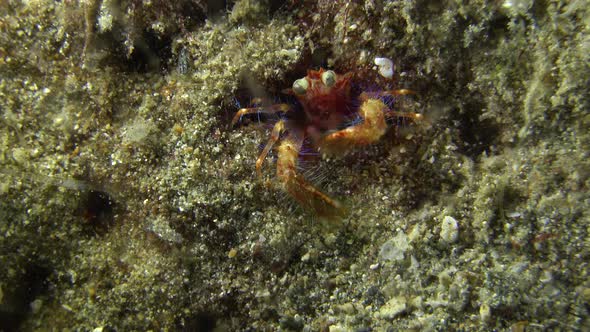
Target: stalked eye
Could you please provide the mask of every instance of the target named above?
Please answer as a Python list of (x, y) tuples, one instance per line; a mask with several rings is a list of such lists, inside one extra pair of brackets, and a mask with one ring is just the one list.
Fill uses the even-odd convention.
[(307, 89), (308, 89), (309, 84), (307, 80), (304, 78), (302, 78), (295, 81), (294, 82), (292, 88), (293, 92), (299, 95), (305, 94)]
[(323, 73), (322, 74), (321, 79), (325, 86), (326, 85), (328, 87), (332, 87), (336, 82), (336, 75), (334, 71), (333, 71), (330, 70)]

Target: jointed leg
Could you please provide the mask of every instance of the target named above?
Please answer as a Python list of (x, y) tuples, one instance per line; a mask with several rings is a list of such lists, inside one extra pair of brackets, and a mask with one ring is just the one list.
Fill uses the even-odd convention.
[(397, 96), (404, 95), (414, 94), (416, 93), (412, 90), (406, 89), (395, 89), (393, 90), (388, 90), (381, 93), (382, 96), (389, 95)]
[(285, 127), (285, 123), (282, 119), (275, 124), (273, 128), (270, 139), (259, 156), (256, 162), (256, 170), (259, 177), (261, 176), (261, 168), (263, 163), (265, 159), (272, 147), (279, 139), (281, 134), (284, 130)]
[[(389, 109), (386, 112), (386, 117), (389, 119), (396, 117), (399, 118), (405, 118), (414, 121), (419, 121), (424, 120), (424, 116), (420, 113), (408, 112), (396, 112)], [(380, 97), (385, 96), (399, 96), (415, 94), (415, 91), (407, 89), (398, 89), (394, 90), (388, 90), (377, 93), (376, 95)], [(370, 98), (367, 94), (362, 94), (361, 99), (366, 101)]]
[(275, 104), (273, 105), (256, 107), (246, 108), (241, 108), (234, 116), (231, 122), (232, 128), (244, 115), (258, 113), (265, 113), (269, 114), (281, 112), (287, 112), (291, 107), (287, 104)]
[(388, 119), (395, 118), (403, 118), (408, 119), (415, 122), (421, 121), (425, 119), (423, 114), (411, 112), (398, 112), (389, 110), (388, 112), (387, 110), (386, 116)]
[(340, 204), (316, 188), (305, 179), (301, 174), (297, 173), (297, 162), (302, 143), (302, 139), (292, 136), (283, 140), (278, 148), (277, 175), (284, 188), (283, 189), (287, 192), (302, 206), (320, 216), (331, 217), (341, 214), (342, 210)]

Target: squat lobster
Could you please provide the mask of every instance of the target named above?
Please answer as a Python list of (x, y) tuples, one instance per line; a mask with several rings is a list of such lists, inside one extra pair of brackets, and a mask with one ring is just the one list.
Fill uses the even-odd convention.
[[(320, 216), (327, 217), (341, 215), (343, 210), (341, 204), (308, 182), (297, 170), (298, 159), (303, 146), (308, 146), (324, 155), (338, 155), (353, 149), (371, 144), (379, 140), (387, 130), (387, 118), (404, 118), (414, 122), (423, 120), (423, 114), (406, 112), (402, 113), (391, 110), (380, 98), (387, 96), (395, 96), (413, 94), (413, 91), (405, 89), (371, 92), (353, 93), (351, 87), (352, 73), (340, 75), (331, 70), (309, 70), (306, 77), (296, 80), (291, 87), (283, 92), (296, 96), (302, 108), (297, 108), (287, 104), (276, 104), (266, 107), (241, 108), (234, 116), (231, 125), (235, 125), (245, 115), (259, 113), (275, 114), (282, 113), (282, 117), (274, 126), (269, 140), (256, 162), (256, 169), (259, 176), (265, 159), (274, 144), (280, 141), (277, 150), (277, 176), (282, 188), (302, 206)], [(345, 126), (355, 119), (361, 119), (358, 124)]]

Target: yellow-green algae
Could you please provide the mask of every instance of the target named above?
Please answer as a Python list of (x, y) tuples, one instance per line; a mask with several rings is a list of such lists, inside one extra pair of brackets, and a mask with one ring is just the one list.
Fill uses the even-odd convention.
[[(239, 1), (227, 4), (228, 12), (213, 12), (204, 1), (178, 7), (166, 1), (37, 1), (5, 1), (0, 4), (0, 107), (2, 111), (0, 167), (0, 329), (149, 330), (303, 330), (307, 331), (484, 330), (518, 328), (588, 330), (589, 184), (588, 88), (590, 49), (588, 1), (312, 1)], [(228, 120), (236, 110), (235, 99), (252, 93), (277, 94), (314, 66), (327, 65), (339, 71), (370, 71), (374, 56), (391, 57), (398, 73), (395, 86), (417, 90), (417, 95), (403, 105), (403, 110), (426, 112), (433, 125), (428, 130), (404, 128), (371, 149), (339, 160), (322, 161), (318, 168), (326, 190), (351, 207), (349, 216), (336, 227), (327, 228), (254, 175), (254, 160), (268, 133), (256, 124), (230, 130)], [(440, 236), (448, 216), (458, 222), (458, 240), (450, 242)], [(383, 245), (401, 245), (395, 260), (382, 259), (379, 254)], [(265, 167), (265, 178), (273, 181), (272, 166)], [(254, 84), (263, 88), (247, 92)]]

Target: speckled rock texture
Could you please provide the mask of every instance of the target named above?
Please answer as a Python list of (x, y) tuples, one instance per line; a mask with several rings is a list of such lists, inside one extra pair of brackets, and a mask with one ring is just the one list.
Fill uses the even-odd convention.
[[(0, 330), (144, 331), (149, 330), (223, 331), (511, 331), (589, 330), (590, 129), (590, 4), (587, 0), (423, 1), (240, 0), (236, 1), (94, 0), (0, 0)], [(418, 125), (395, 123), (379, 143), (347, 155), (302, 162), (302, 172), (320, 188), (346, 205), (348, 213), (337, 221), (323, 219), (303, 210), (278, 187), (273, 152), (264, 165), (261, 178), (255, 174), (255, 160), (270, 136), (269, 118), (246, 117), (235, 127), (229, 125), (234, 114), (257, 98), (280, 102), (291, 102), (282, 92), (309, 70), (322, 67), (353, 75), (372, 91), (405, 88), (417, 92), (390, 102), (395, 111), (424, 113), (426, 120)], [(380, 76), (373, 60), (377, 57), (392, 59), (395, 71), (391, 79)]]

